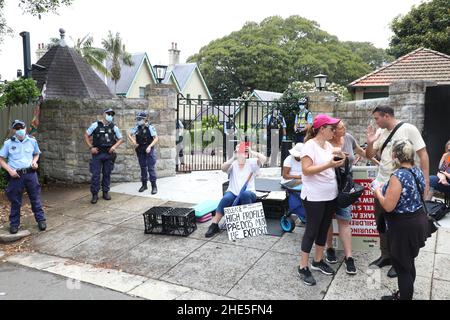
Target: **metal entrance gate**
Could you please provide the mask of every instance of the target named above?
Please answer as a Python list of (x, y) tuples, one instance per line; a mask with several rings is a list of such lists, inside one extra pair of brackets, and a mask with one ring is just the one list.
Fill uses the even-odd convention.
[[(252, 149), (267, 155), (267, 137), (279, 131), (267, 127), (268, 117), (272, 114), (274, 118), (281, 114), (286, 118), (286, 123), (290, 117), (290, 104), (285, 102), (271, 101), (241, 100), (231, 100), (226, 103), (219, 103), (213, 100), (201, 99), (192, 99), (178, 98), (177, 117), (176, 125), (177, 131), (177, 151), (176, 158), (177, 172), (184, 172), (208, 170), (220, 170), (223, 163), (232, 156), (237, 142), (246, 141), (250, 142)], [(279, 149), (274, 150), (279, 153)]]

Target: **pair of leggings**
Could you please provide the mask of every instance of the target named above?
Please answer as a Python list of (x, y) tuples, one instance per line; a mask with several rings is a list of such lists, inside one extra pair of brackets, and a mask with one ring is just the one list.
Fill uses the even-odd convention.
[[(389, 240), (386, 232), (379, 234), (380, 238), (380, 245), (381, 257), (384, 258), (389, 258), (391, 257), (389, 245)], [(377, 222), (380, 215), (386, 215), (386, 212), (378, 200), (375, 197), (374, 212), (376, 220)]]
[(301, 250), (306, 253), (310, 253), (314, 241), (317, 246), (325, 246), (327, 238), (328, 230), (332, 221), (332, 217), (336, 210), (337, 206), (336, 199), (329, 201), (320, 201), (316, 202), (310, 201), (306, 198), (303, 202), (306, 212), (306, 221), (307, 219), (306, 227), (301, 246)]
[(401, 266), (400, 262), (396, 260), (394, 256), (391, 257), (392, 264), (396, 271), (398, 276), (398, 285), (400, 293), (400, 300), (412, 300), (414, 291), (414, 284), (416, 277), (416, 272), (414, 258), (411, 258), (407, 266)]

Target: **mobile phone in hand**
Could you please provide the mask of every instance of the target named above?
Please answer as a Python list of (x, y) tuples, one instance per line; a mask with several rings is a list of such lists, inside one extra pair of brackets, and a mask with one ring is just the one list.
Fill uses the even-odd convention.
[(332, 159), (335, 161), (340, 161), (344, 159), (344, 158), (336, 156)]

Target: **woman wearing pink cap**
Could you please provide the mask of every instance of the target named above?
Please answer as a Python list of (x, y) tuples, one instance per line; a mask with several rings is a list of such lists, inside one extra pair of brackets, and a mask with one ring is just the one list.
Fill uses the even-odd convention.
[(311, 265), (311, 269), (320, 271), (327, 275), (333, 275), (335, 272), (328, 264), (323, 261), (324, 248), (326, 243), (328, 230), (331, 224), (333, 214), (336, 210), (336, 200), (338, 193), (338, 188), (334, 169), (345, 164), (345, 155), (341, 152), (337, 153), (333, 151), (333, 147), (329, 141), (333, 138), (336, 126), (340, 121), (340, 119), (336, 119), (324, 114), (320, 114), (313, 120), (313, 125), (308, 131), (306, 138), (306, 142), (301, 152), (301, 156), (303, 177), (303, 184), (301, 195), (306, 212), (307, 223), (301, 246), (301, 254), (300, 265), (298, 268), (298, 273), (300, 277), (306, 285), (313, 286), (316, 282), (308, 267), (309, 256), (313, 243), (316, 243), (315, 256)]

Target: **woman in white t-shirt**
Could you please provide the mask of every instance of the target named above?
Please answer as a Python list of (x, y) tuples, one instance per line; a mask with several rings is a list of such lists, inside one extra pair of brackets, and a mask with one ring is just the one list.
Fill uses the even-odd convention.
[(208, 238), (219, 232), (220, 232), (219, 223), (224, 214), (224, 208), (231, 207), (234, 201), (239, 194), (242, 188), (249, 178), (250, 174), (252, 175), (249, 181), (245, 192), (241, 195), (239, 205), (256, 203), (255, 176), (259, 171), (260, 167), (266, 162), (266, 157), (260, 153), (252, 151), (247, 144), (242, 142), (236, 147), (236, 151), (233, 158), (226, 162), (222, 166), (222, 171), (228, 173), (229, 177), (229, 186), (218, 206), (216, 210), (216, 213), (208, 230), (204, 236)]
[(306, 285), (313, 286), (316, 282), (308, 267), (309, 255), (313, 244), (316, 243), (315, 256), (311, 265), (311, 269), (320, 271), (327, 275), (333, 275), (334, 271), (330, 266), (323, 261), (323, 254), (329, 228), (332, 220), (332, 216), (336, 209), (336, 199), (338, 194), (338, 190), (335, 172), (335, 168), (344, 165), (345, 161), (345, 156), (340, 150), (338, 153), (328, 141), (332, 139), (339, 119), (332, 118), (325, 114), (321, 114), (315, 117), (312, 127), (308, 130), (307, 141), (303, 147), (301, 152), (302, 170), (302, 186), (301, 197), (306, 210), (306, 217), (307, 221), (304, 235), (302, 240), (300, 265), (298, 268), (298, 273), (300, 277)]

